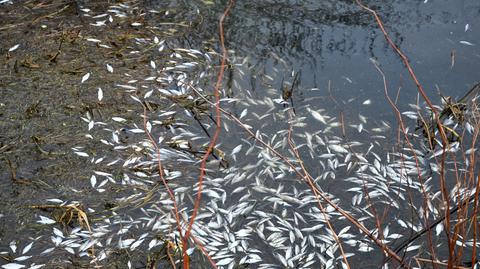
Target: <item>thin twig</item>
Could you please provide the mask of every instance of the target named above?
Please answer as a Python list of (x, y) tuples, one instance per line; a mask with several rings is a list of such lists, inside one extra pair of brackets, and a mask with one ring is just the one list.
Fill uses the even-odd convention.
[(183, 247), (184, 269), (188, 269), (189, 267), (188, 259), (187, 249), (188, 247), (188, 241), (194, 222), (199, 210), (202, 194), (203, 182), (206, 171), (206, 164), (209, 157), (215, 147), (221, 128), (220, 98), (220, 88), (222, 84), (224, 71), (226, 66), (227, 51), (225, 47), (224, 32), (223, 23), (234, 3), (234, 1), (230, 0), (219, 21), (219, 27), (220, 43), (222, 50), (221, 64), (214, 90), (216, 123), (215, 131), (210, 141), (209, 146), (206, 151), (200, 165), (200, 173), (197, 186), (198, 186), (197, 194), (194, 205), (194, 208), (183, 239)]

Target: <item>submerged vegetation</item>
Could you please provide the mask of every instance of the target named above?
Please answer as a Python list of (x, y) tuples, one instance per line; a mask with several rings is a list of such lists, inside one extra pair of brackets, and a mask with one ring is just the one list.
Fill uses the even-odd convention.
[[(400, 90), (393, 92), (381, 62), (372, 57), (370, 67), (396, 120), (372, 119), (354, 111), (357, 106), (370, 106), (372, 101), (353, 98), (341, 100), (333, 95), (330, 84), (324, 90), (302, 84), (302, 71), (272, 51), (275, 64), (265, 64), (228, 46), (229, 22), (235, 14), (235, 4), (232, 0), (214, 4), (210, 1), (194, 2), (186, 12), (175, 0), (165, 6), (147, 1), (93, 2), (82, 7), (80, 1), (43, 3), (25, 0), (23, 11), (17, 11), (4, 3), (4, 14), (11, 14), (2, 30), (34, 26), (29, 42), (11, 44), (3, 51), (1, 88), (17, 100), (2, 98), (2, 129), (11, 129), (1, 135), (3, 198), (16, 207), (0, 209), (0, 266), (4, 268), (371, 268), (470, 268), (478, 266), (478, 208), (480, 191), (477, 140), (480, 129), (479, 83), (458, 100), (443, 96), (443, 103), (435, 104), (427, 97), (405, 55), (391, 38), (379, 15), (358, 1), (352, 5), (357, 11), (348, 15), (361, 14), (381, 29), (379, 36), (403, 61), (420, 94), (407, 105), (398, 104)], [(195, 33), (204, 23), (212, 23), (215, 33)], [(335, 108), (339, 103), (351, 108), (356, 118)], [(32, 17), (24, 10), (41, 10), (47, 13)], [(19, 91), (23, 87), (36, 89), (24, 95)], [(20, 23), (15, 18), (22, 13), (26, 19)], [(19, 171), (22, 165), (35, 171)]]

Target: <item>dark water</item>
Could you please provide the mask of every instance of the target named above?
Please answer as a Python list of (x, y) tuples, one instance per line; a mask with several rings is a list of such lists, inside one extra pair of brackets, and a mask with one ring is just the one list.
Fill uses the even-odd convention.
[[(349, 140), (359, 141), (368, 147), (376, 133), (372, 128), (381, 126), (385, 138), (380, 146), (386, 152), (396, 144), (397, 121), (383, 91), (383, 81), (370, 59), (377, 60), (387, 79), (389, 95), (395, 99), (401, 111), (413, 109), (408, 105), (417, 103), (425, 108), (424, 100), (418, 97), (418, 90), (397, 54), (388, 45), (372, 15), (363, 10), (353, 1), (238, 1), (225, 23), (226, 47), (235, 66), (227, 71), (232, 86), (224, 91), (230, 97), (258, 100), (280, 98), (282, 88), (293, 83), (295, 73), (299, 73), (299, 82), (292, 97), (298, 115), (302, 116), (308, 114), (306, 107), (323, 110), (329, 115), (338, 119), (343, 115), (347, 128), (346, 132)], [(440, 104), (441, 95), (459, 98), (479, 81), (480, 53), (480, 4), (476, 1), (365, 1), (366, 5), (376, 10), (381, 18), (390, 37), (409, 59), (414, 71), (429, 97), (436, 104)], [(174, 3), (178, 10), (196, 8), (209, 15), (204, 17), (205, 22), (200, 26), (203, 31), (192, 34), (188, 45), (200, 46), (205, 37), (217, 32), (217, 18), (221, 14), (223, 5), (212, 5), (207, 8), (199, 2), (191, 3)], [(271, 139), (274, 133), (287, 129), (286, 119), (272, 120), (268, 116), (266, 120), (251, 120), (246, 122), (266, 133)], [(349, 186), (328, 178), (321, 185), (346, 202), (351, 199), (345, 191)], [(352, 259), (359, 268), (369, 267), (382, 261), (381, 253), (358, 255)], [(244, 105), (229, 107), (239, 115), (244, 108), (261, 115), (268, 113), (267, 109), (257, 106)], [(314, 176), (319, 176), (325, 171), (318, 167), (317, 160), (305, 154), (305, 162)], [(305, 130), (318, 131), (325, 127), (313, 120), (307, 120)], [(233, 149), (239, 135), (227, 138), (223, 143)], [(404, 214), (391, 214), (388, 220), (393, 222)], [(337, 173), (336, 178), (348, 177), (347, 174)], [(367, 131), (357, 132), (360, 123)], [(338, 127), (332, 133), (339, 135), (340, 131)], [(410, 128), (414, 128), (415, 122), (409, 121)], [(292, 182), (288, 189), (299, 185)], [(271, 183), (270, 187), (275, 188), (277, 183)], [(232, 128), (241, 134), (243, 130)], [(250, 163), (239, 161), (238, 165)], [(263, 247), (254, 243), (254, 247)]]
[[(370, 56), (378, 61), (386, 74), (391, 92), (396, 93), (398, 87), (402, 87), (401, 96), (408, 99), (414, 97), (417, 92), (397, 55), (386, 45), (386, 41), (371, 16), (349, 1), (293, 2), (253, 2), (243, 1), (237, 4), (227, 24), (228, 48), (235, 50), (237, 55), (248, 56), (252, 59), (254, 74), (268, 74), (274, 77), (273, 86), (280, 88), (282, 77), (289, 77), (289, 73), (293, 70), (301, 74), (298, 95), (300, 99), (326, 94), (328, 82), (332, 84), (332, 94), (342, 101), (352, 98), (357, 98), (361, 101), (372, 98), (373, 107), (361, 109), (364, 114), (378, 116), (378, 112), (388, 113), (389, 109), (382, 91), (383, 86), (380, 77), (369, 60)], [(425, 3), (418, 1), (384, 1), (365, 3), (377, 9), (386, 26), (387, 31), (394, 41), (407, 56), (427, 93), (432, 99), (438, 100), (437, 85), (443, 95), (460, 96), (477, 81), (479, 58), (478, 46), (462, 45), (459, 41), (467, 41), (477, 45), (480, 34), (478, 27), (479, 5), (474, 1), (462, 1), (455, 3), (448, 1), (433, 1)], [(451, 55), (453, 51), (455, 55), (455, 65), (451, 69)], [(308, 91), (312, 88), (320, 88), (318, 92)], [(469, 29), (465, 32), (465, 24), (469, 24)], [(285, 64), (279, 63), (278, 59), (282, 59)], [(258, 88), (257, 93), (261, 94), (262, 89)], [(276, 75), (274, 69), (279, 69)]]
[[(374, 58), (380, 65), (386, 76), (389, 94), (393, 98), (397, 97), (400, 110), (412, 110), (409, 104), (417, 103), (424, 107), (423, 100), (418, 98), (418, 90), (397, 54), (390, 48), (372, 16), (352, 1), (238, 1), (226, 22), (226, 46), (243, 64), (235, 67), (233, 71), (234, 86), (231, 90), (233, 97), (249, 96), (254, 99), (271, 98), (281, 98), (282, 83), (294, 82), (292, 72), (299, 73), (299, 83), (293, 94), (293, 100), (299, 114), (304, 115), (306, 106), (318, 109), (325, 109), (329, 115), (339, 118), (342, 113), (347, 124), (354, 125), (347, 132), (348, 139), (368, 143), (376, 132), (362, 133), (355, 132), (361, 117), (367, 118), (366, 127), (389, 126), (385, 130), (386, 140), (382, 145), (386, 151), (395, 144), (397, 122), (384, 94), (382, 78), (369, 59)], [(436, 104), (440, 103), (441, 95), (459, 98), (479, 80), (480, 54), (478, 47), (480, 43), (480, 4), (475, 1), (369, 1), (364, 3), (375, 9), (380, 16), (390, 37), (409, 59), (414, 71), (429, 97)], [(344, 191), (349, 185), (343, 185), (327, 180), (323, 186), (342, 199), (350, 200)], [(381, 255), (358, 256), (351, 259), (363, 265), (354, 268), (368, 267), (380, 261)], [(279, 123), (251, 121), (253, 125), (271, 134), (286, 127), (278, 127)], [(316, 160), (305, 160), (315, 175), (321, 175), (322, 169), (317, 169)], [(321, 128), (316, 121), (307, 121), (307, 130)], [(394, 221), (400, 216), (393, 214), (390, 220)], [(237, 109), (237, 113), (242, 112), (243, 107)], [(410, 122), (412, 128), (416, 123)], [(260, 109), (259, 114), (266, 112)]]

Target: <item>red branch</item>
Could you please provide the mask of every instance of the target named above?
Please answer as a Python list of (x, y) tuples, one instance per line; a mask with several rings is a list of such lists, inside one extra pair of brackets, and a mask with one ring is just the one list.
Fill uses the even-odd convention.
[(225, 46), (223, 23), (233, 5), (234, 1), (230, 0), (219, 21), (219, 27), (220, 43), (222, 51), (222, 55), (220, 68), (214, 90), (215, 102), (215, 110), (216, 128), (209, 145), (202, 159), (200, 166), (200, 174), (198, 180), (198, 188), (193, 211), (183, 239), (183, 258), (184, 260), (183, 269), (189, 269), (189, 260), (187, 252), (188, 246), (188, 242), (195, 219), (198, 213), (202, 195), (203, 182), (205, 174), (206, 165), (207, 161), (215, 146), (221, 130), (220, 94), (220, 88), (222, 85), (223, 76), (226, 65), (227, 53)]

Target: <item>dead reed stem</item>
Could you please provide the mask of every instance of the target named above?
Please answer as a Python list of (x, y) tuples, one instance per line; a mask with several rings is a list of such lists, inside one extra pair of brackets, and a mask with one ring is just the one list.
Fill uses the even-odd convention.
[(226, 60), (228, 55), (225, 46), (224, 28), (223, 24), (225, 19), (233, 6), (234, 2), (233, 0), (229, 0), (228, 4), (219, 20), (219, 30), (221, 50), (222, 50), (221, 64), (214, 89), (215, 105), (215, 114), (216, 124), (214, 133), (210, 141), (209, 146), (206, 151), (200, 165), (200, 174), (198, 180), (198, 188), (193, 211), (183, 239), (183, 247), (184, 269), (188, 269), (189, 267), (187, 250), (188, 248), (188, 241), (194, 222), (199, 210), (202, 193), (203, 183), (207, 161), (215, 146), (221, 129), (220, 97), (220, 87), (222, 86), (223, 76), (226, 65)]
[[(412, 268), (407, 264), (405, 263), (401, 257), (397, 255), (394, 251), (387, 246), (377, 237), (373, 234), (362, 224), (354, 217), (330, 200), (327, 195), (319, 190), (317, 186), (313, 186), (313, 188), (318, 194), (318, 196), (334, 208), (338, 212), (342, 215), (351, 223), (355, 226), (365, 235), (369, 238), (381, 249), (389, 256), (400, 263), (404, 268)], [(273, 147), (258, 136), (252, 131), (250, 126), (245, 125), (241, 120), (231, 113), (221, 108), (219, 110), (224, 114), (231, 119), (243, 129), (247, 134), (273, 153), (282, 160), (303, 180), (304, 176), (290, 160), (282, 154), (277, 151)], [(190, 84), (184, 83), (184, 85), (188, 86), (210, 105), (214, 105), (215, 104), (206, 97), (198, 90), (194, 86)]]

